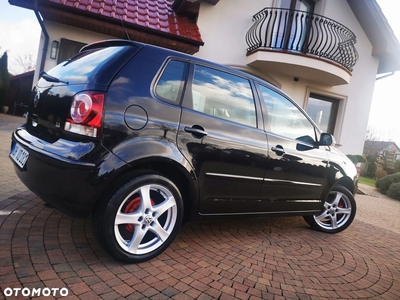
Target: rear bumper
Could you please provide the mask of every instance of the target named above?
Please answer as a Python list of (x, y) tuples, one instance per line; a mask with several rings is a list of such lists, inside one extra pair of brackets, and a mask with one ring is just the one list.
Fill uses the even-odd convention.
[(55, 143), (47, 143), (29, 134), (23, 127), (13, 133), (11, 149), (13, 149), (16, 143), (30, 154), (23, 168), (13, 161), (10, 153), (10, 158), (14, 163), (14, 169), (20, 180), (33, 192), (46, 202), (63, 212), (73, 216), (84, 217), (88, 216), (97, 200), (106, 187), (110, 172), (105, 172), (104, 167), (105, 161), (115, 160), (115, 164), (121, 163), (118, 158), (103, 147), (100, 141), (95, 140), (75, 142), (60, 140)]

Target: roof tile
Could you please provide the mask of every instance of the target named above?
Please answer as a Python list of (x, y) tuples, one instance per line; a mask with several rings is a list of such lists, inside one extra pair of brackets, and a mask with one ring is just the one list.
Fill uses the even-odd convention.
[(178, 14), (171, 9), (174, 0), (47, 0), (51, 2), (89, 12), (120, 20), (124, 20), (129, 23), (160, 31), (168, 33), (192, 40), (202, 42), (200, 33), (196, 23), (191, 21), (185, 16)]

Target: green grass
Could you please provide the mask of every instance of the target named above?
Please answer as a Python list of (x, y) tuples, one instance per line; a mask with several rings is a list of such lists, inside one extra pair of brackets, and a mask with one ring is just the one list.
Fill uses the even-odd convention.
[(370, 186), (375, 187), (375, 180), (370, 178), (365, 177), (361, 177), (360, 175), (359, 179), (359, 183), (365, 184)]

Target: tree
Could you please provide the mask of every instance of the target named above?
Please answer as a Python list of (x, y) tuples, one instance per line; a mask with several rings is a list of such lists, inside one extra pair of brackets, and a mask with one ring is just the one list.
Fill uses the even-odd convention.
[(366, 139), (366, 141), (377, 141), (378, 139), (376, 132), (376, 129), (375, 129), (370, 126), (369, 126), (367, 130)]
[(16, 65), (18, 65), (23, 71), (23, 73), (30, 71), (35, 69), (36, 63), (32, 54), (24, 54), (22, 57), (19, 53), (16, 58), (14, 60)]
[(4, 52), (4, 53), (0, 59), (0, 106), (6, 105), (5, 104), (5, 102), (9, 85), (9, 81), (8, 64), (8, 57), (7, 52)]

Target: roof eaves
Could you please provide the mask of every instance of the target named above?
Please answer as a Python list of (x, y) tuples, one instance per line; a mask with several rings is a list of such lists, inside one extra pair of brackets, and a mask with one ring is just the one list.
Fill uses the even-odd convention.
[(379, 57), (380, 61), (379, 63), (378, 74), (393, 72), (400, 70), (400, 46), (399, 42), (386, 18), (376, 0), (347, 0), (348, 3), (371, 43), (373, 47), (373, 55)]

